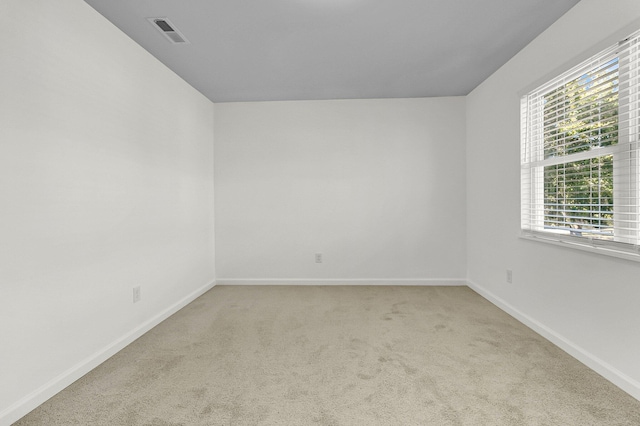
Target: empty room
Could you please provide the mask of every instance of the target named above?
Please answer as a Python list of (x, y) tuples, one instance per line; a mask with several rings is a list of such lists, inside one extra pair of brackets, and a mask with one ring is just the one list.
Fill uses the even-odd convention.
[(640, 2), (636, 0), (260, 0), (0, 0), (0, 425), (640, 425)]

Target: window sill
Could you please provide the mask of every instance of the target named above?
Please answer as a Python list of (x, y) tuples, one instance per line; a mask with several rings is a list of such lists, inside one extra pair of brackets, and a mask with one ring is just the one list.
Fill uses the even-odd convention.
[(613, 247), (591, 244), (587, 241), (571, 241), (555, 238), (551, 235), (550, 236), (533, 234), (523, 234), (519, 235), (521, 239), (543, 243), (583, 251), (589, 252), (612, 257), (639, 262), (640, 262), (640, 253), (621, 250), (617, 250)]

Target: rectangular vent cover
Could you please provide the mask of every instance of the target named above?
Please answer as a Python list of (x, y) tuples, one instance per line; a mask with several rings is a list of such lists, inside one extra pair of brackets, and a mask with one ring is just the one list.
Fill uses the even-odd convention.
[(150, 23), (161, 33), (173, 44), (189, 44), (189, 42), (180, 31), (177, 30), (175, 26), (166, 18), (147, 18)]

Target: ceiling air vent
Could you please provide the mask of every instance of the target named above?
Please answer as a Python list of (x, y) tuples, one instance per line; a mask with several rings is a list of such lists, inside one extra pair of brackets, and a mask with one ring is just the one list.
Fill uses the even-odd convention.
[(159, 31), (170, 41), (174, 44), (190, 44), (186, 39), (167, 18), (147, 18), (153, 25)]

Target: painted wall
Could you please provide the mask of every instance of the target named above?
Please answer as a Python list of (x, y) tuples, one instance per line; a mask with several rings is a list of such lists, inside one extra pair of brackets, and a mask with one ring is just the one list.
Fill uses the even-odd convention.
[[(0, 8), (0, 198), (0, 424), (17, 418), (141, 333), (214, 281), (213, 209), (213, 104), (184, 82), (80, 0), (2, 0)], [(132, 304), (132, 287), (141, 286), (142, 301)]]
[[(216, 104), (215, 150), (216, 210), (216, 263), (218, 282), (258, 282), (333, 283), (359, 282), (402, 283), (454, 280), (464, 282), (466, 270), (465, 253), (465, 166), (464, 97), (450, 98), (240, 103)], [(323, 264), (315, 263), (314, 253), (323, 253)]]
[[(553, 72), (562, 71), (629, 34), (630, 24), (636, 20), (636, 29), (640, 27), (640, 3), (636, 0), (583, 0), (467, 97), (467, 229), (468, 277), (472, 286), (638, 398), (640, 398), (640, 308), (640, 263), (520, 239), (519, 100), (523, 90), (540, 83)], [(506, 269), (513, 269), (513, 285), (506, 282)]]

